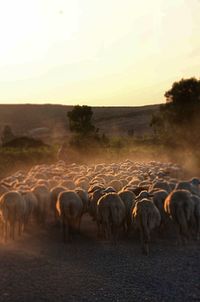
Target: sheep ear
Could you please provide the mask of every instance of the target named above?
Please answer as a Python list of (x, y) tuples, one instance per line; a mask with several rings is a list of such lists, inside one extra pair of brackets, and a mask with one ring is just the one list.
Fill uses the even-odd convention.
[(154, 194), (150, 193), (152, 194), (149, 194), (149, 197), (154, 197)]

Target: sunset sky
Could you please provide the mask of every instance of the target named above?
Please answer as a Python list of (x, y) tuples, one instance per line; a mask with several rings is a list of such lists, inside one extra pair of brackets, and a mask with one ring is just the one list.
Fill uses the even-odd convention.
[(164, 92), (169, 89), (174, 81), (194, 76), (200, 78), (200, 0), (194, 0), (74, 0), (0, 0), (0, 103), (36, 103), (85, 104), (93, 106), (131, 106), (160, 103), (165, 101)]

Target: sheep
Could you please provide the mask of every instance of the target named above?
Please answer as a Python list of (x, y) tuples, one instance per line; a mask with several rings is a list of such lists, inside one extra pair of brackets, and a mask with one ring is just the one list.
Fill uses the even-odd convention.
[(25, 207), (25, 201), (21, 194), (19, 192), (15, 191), (10, 191), (1, 196), (0, 201), (0, 208), (4, 222), (4, 228), (3, 235), (6, 242), (8, 237), (7, 231), (8, 233), (8, 223), (10, 227), (10, 238), (15, 239), (15, 226), (18, 221), (18, 231), (19, 235), (21, 235), (22, 227), (24, 223)]
[(139, 192), (146, 191), (150, 188), (147, 186), (140, 186), (142, 187), (139, 186), (137, 187), (132, 190), (135, 195), (137, 196), (141, 193)]
[(83, 204), (80, 197), (79, 196), (75, 191), (70, 190), (68, 191), (64, 191), (59, 194), (56, 204), (56, 207), (60, 217), (62, 225), (63, 239), (64, 242), (69, 241), (67, 242), (71, 241), (71, 237), (72, 231), (73, 228), (77, 228), (80, 224), (80, 220), (82, 215), (83, 209)]
[(195, 192), (196, 195), (200, 196), (200, 190), (199, 186), (200, 184), (200, 180), (197, 178), (195, 177), (190, 180), (190, 181), (192, 188)]
[(196, 235), (196, 239), (199, 240), (200, 238), (200, 197), (195, 195), (192, 195), (192, 199), (194, 204), (194, 226)]
[(68, 179), (69, 180), (66, 180), (62, 182), (61, 182), (60, 186), (65, 187), (70, 190), (74, 190), (75, 189), (75, 185), (74, 182)]
[(104, 189), (102, 188), (100, 188), (96, 190), (89, 195), (89, 202), (88, 211), (90, 215), (93, 219), (94, 220), (98, 219), (97, 218), (97, 205), (98, 201), (105, 193), (104, 194)]
[(38, 205), (38, 201), (34, 193), (30, 191), (21, 192), (21, 193), (25, 201), (25, 209), (24, 220), (24, 224), (26, 227), (31, 218), (36, 217)]
[(160, 212), (150, 199), (144, 198), (138, 201), (137, 201), (134, 207), (132, 212), (132, 216), (133, 222), (135, 226), (140, 232), (140, 236), (142, 247), (143, 252), (147, 255), (149, 254), (150, 233), (152, 230), (160, 225), (161, 219)]
[(154, 188), (162, 189), (168, 192), (169, 194), (171, 191), (171, 189), (168, 183), (169, 182), (163, 181), (157, 181), (154, 183), (153, 184), (150, 189), (151, 190), (156, 189)]
[(115, 188), (114, 188), (110, 186), (106, 187), (103, 191), (106, 195), (106, 193), (116, 192)]
[(78, 178), (75, 182), (75, 187), (79, 187), (85, 190), (88, 190), (89, 188), (89, 183), (88, 179), (84, 177), (82, 177)]
[(115, 243), (119, 235), (119, 233), (120, 227), (124, 227), (125, 221), (126, 211), (125, 206), (123, 202), (117, 193), (112, 192), (106, 194), (99, 199), (97, 205), (97, 220), (98, 232), (100, 232), (100, 225), (102, 226), (102, 230), (105, 237), (107, 239), (113, 240)]
[(89, 195), (90, 194), (94, 192), (96, 190), (105, 188), (101, 185), (96, 184), (91, 186), (90, 186), (88, 190)]
[(193, 182), (187, 181), (182, 181), (178, 183), (177, 184), (175, 188), (175, 190), (181, 190), (179, 189), (187, 190), (193, 194), (200, 196), (200, 191), (197, 185), (193, 184)]
[(58, 214), (56, 206), (57, 198), (58, 200), (58, 195), (62, 192), (68, 190), (63, 186), (57, 186), (53, 188), (52, 188), (50, 192), (50, 210), (52, 211), (54, 218), (54, 223), (57, 224), (58, 220)]
[[(79, 196), (80, 197), (83, 204), (83, 208), (81, 218), (82, 216), (82, 215), (86, 213), (87, 211), (88, 213), (89, 205), (89, 197), (87, 191), (83, 190), (85, 189), (80, 188), (76, 188), (75, 191)], [(80, 229), (81, 219), (80, 217), (78, 228), (78, 229), (80, 233)]]
[(168, 193), (168, 192), (164, 190), (159, 190), (153, 193), (153, 202), (158, 209), (160, 213), (161, 217), (161, 224), (164, 225), (166, 224), (168, 216), (167, 215), (165, 211), (164, 210), (164, 204), (166, 197), (167, 199)]
[(117, 191), (115, 192), (119, 192), (123, 187), (123, 183), (119, 180), (111, 180), (113, 181), (109, 182), (108, 186), (111, 187), (112, 187)]
[(128, 190), (124, 190), (119, 192), (118, 193), (118, 194), (122, 200), (125, 206), (126, 210), (126, 222), (127, 232), (129, 232), (131, 228), (132, 219), (131, 218), (131, 211), (134, 206), (136, 197), (134, 193)]
[(100, 184), (104, 186), (105, 186), (106, 182), (105, 182), (104, 178), (100, 177), (102, 178), (98, 177), (93, 178), (90, 182), (90, 187), (87, 189), (90, 190), (90, 188), (96, 185), (100, 185)]
[(82, 201), (83, 205), (83, 213), (86, 213), (88, 211), (89, 201), (89, 197), (87, 191), (81, 188), (77, 188), (76, 187), (75, 192), (78, 194)]
[(177, 230), (177, 235), (178, 243), (185, 242), (187, 242), (189, 238), (189, 223), (191, 222), (194, 210), (194, 204), (191, 197), (191, 193), (187, 190), (181, 189), (177, 190), (175, 190), (171, 192), (165, 200), (164, 205), (164, 209), (165, 211), (170, 217), (174, 222)]
[(47, 217), (50, 212), (50, 193), (48, 188), (44, 185), (35, 185), (37, 186), (33, 188), (32, 191), (35, 195), (38, 200), (38, 222), (41, 223), (45, 224)]
[(0, 238), (3, 239), (4, 234), (4, 230), (5, 222), (1, 209), (0, 210)]
[(147, 198), (145, 199), (150, 199), (154, 196), (153, 193), (149, 192), (145, 190), (142, 190), (136, 197), (136, 201), (143, 200), (141, 199)]
[(168, 183), (170, 188), (170, 192), (171, 192), (175, 189), (176, 185), (176, 183), (170, 180)]
[(1, 196), (5, 193), (9, 191), (7, 187), (2, 184), (0, 184), (0, 196)]

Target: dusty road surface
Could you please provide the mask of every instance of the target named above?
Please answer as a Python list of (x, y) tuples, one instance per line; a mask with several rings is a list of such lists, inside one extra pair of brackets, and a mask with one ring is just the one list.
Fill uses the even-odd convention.
[(90, 219), (85, 218), (82, 225), (82, 233), (76, 236), (72, 244), (62, 244), (60, 231), (54, 227), (50, 227), (44, 230), (32, 229), (14, 242), (10, 242), (0, 246), (0, 301), (17, 301), (21, 302), (42, 301), (154, 301), (200, 301), (200, 243), (191, 242), (187, 247), (176, 247), (174, 240), (160, 239), (153, 240), (150, 249), (150, 256), (142, 255), (138, 240), (131, 238), (123, 239), (115, 246), (96, 237), (96, 226)]

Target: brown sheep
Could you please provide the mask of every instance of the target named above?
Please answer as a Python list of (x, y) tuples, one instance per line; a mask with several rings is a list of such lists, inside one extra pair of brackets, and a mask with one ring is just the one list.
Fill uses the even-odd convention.
[(88, 211), (90, 215), (93, 219), (94, 220), (96, 221), (97, 217), (97, 205), (98, 201), (105, 193), (104, 194), (104, 189), (102, 188), (98, 188), (100, 189), (97, 189), (89, 195), (89, 200)]
[(186, 190), (190, 191), (191, 193), (199, 196), (200, 195), (200, 191), (197, 185), (194, 185), (193, 182), (187, 181), (183, 181), (178, 183), (177, 184), (175, 188), (177, 190), (183, 189)]
[(164, 210), (164, 204), (165, 200), (167, 197), (168, 196), (168, 192), (164, 190), (159, 190), (153, 193), (153, 202), (158, 209), (160, 213), (161, 217), (161, 224), (164, 225), (165, 225), (166, 222), (167, 224), (168, 217), (165, 211)]
[(50, 214), (50, 193), (48, 188), (44, 185), (38, 185), (32, 189), (32, 191), (35, 195), (38, 200), (38, 222), (46, 224), (45, 223), (49, 214)]
[(137, 201), (133, 209), (132, 213), (132, 217), (135, 227), (140, 230), (140, 235), (143, 252), (146, 254), (149, 254), (149, 252), (150, 232), (155, 228), (159, 226), (161, 221), (161, 217), (159, 211), (152, 201), (146, 198), (143, 199), (138, 201)]
[(125, 206), (126, 210), (126, 222), (127, 232), (129, 232), (131, 228), (132, 220), (131, 214), (132, 208), (133, 208), (135, 203), (135, 199), (136, 197), (134, 193), (128, 190), (123, 190), (125, 191), (120, 191), (118, 194), (122, 200)]
[(21, 192), (22, 195), (25, 201), (25, 210), (24, 223), (26, 227), (27, 225), (32, 218), (38, 218), (36, 217), (38, 206), (38, 201), (34, 193), (30, 191), (25, 191), (27, 192)]
[(57, 198), (58, 200), (58, 195), (62, 192), (68, 190), (65, 187), (61, 186), (57, 186), (53, 188), (52, 188), (50, 192), (50, 209), (53, 214), (54, 218), (54, 223), (57, 224), (58, 220), (58, 215), (59, 217), (58, 212), (56, 206)]
[(83, 204), (81, 199), (78, 194), (74, 191), (70, 190), (72, 191), (65, 191), (60, 193), (57, 200), (56, 207), (60, 217), (62, 225), (63, 236), (63, 240), (64, 242), (69, 241), (71, 240), (72, 230), (77, 228), (80, 224), (80, 222), (83, 210)]
[(191, 221), (193, 218), (194, 206), (194, 202), (192, 201), (191, 194), (189, 191), (185, 190), (176, 190), (172, 192), (171, 192), (165, 200), (164, 207), (165, 212), (167, 213), (174, 222), (176, 227), (177, 231), (178, 242), (181, 243), (181, 241), (185, 242), (188, 241), (189, 237), (189, 225)]
[(102, 227), (103, 235), (104, 235), (106, 239), (108, 239), (113, 240), (115, 243), (119, 235), (120, 228), (125, 226), (125, 222), (126, 212), (125, 206), (123, 202), (117, 193), (111, 192), (113, 193), (108, 193), (103, 196), (98, 200), (97, 207), (97, 220), (98, 230), (100, 233), (100, 224)]
[(2, 238), (3, 240), (4, 234), (4, 230), (5, 222), (1, 209), (0, 210), (0, 238)]
[(196, 238), (198, 241), (200, 238), (200, 197), (195, 195), (192, 195), (192, 199), (194, 203), (194, 226), (195, 230)]
[(123, 187), (123, 183), (119, 180), (111, 180), (113, 181), (109, 182), (108, 186), (111, 187), (112, 187), (117, 191), (115, 192), (119, 192)]
[(155, 189), (156, 188), (164, 190), (168, 192), (169, 194), (171, 191), (171, 189), (168, 183), (169, 182), (163, 181), (158, 181), (154, 182), (150, 189), (151, 190)]
[(17, 222), (18, 224), (18, 232), (20, 236), (21, 234), (23, 224), (24, 226), (25, 205), (25, 201), (21, 194), (19, 192), (15, 191), (10, 191), (1, 196), (0, 201), (0, 208), (2, 215), (4, 223), (4, 227), (3, 236), (5, 240), (6, 241), (7, 241), (8, 235), (8, 224), (10, 228), (10, 238), (15, 239), (15, 227)]
[(9, 190), (5, 185), (1, 184), (0, 185), (0, 196), (1, 196), (5, 193), (9, 191)]
[(88, 211), (89, 201), (89, 197), (87, 191), (81, 188), (77, 188), (76, 187), (75, 192), (78, 194), (82, 201), (83, 205), (83, 213), (86, 213)]

